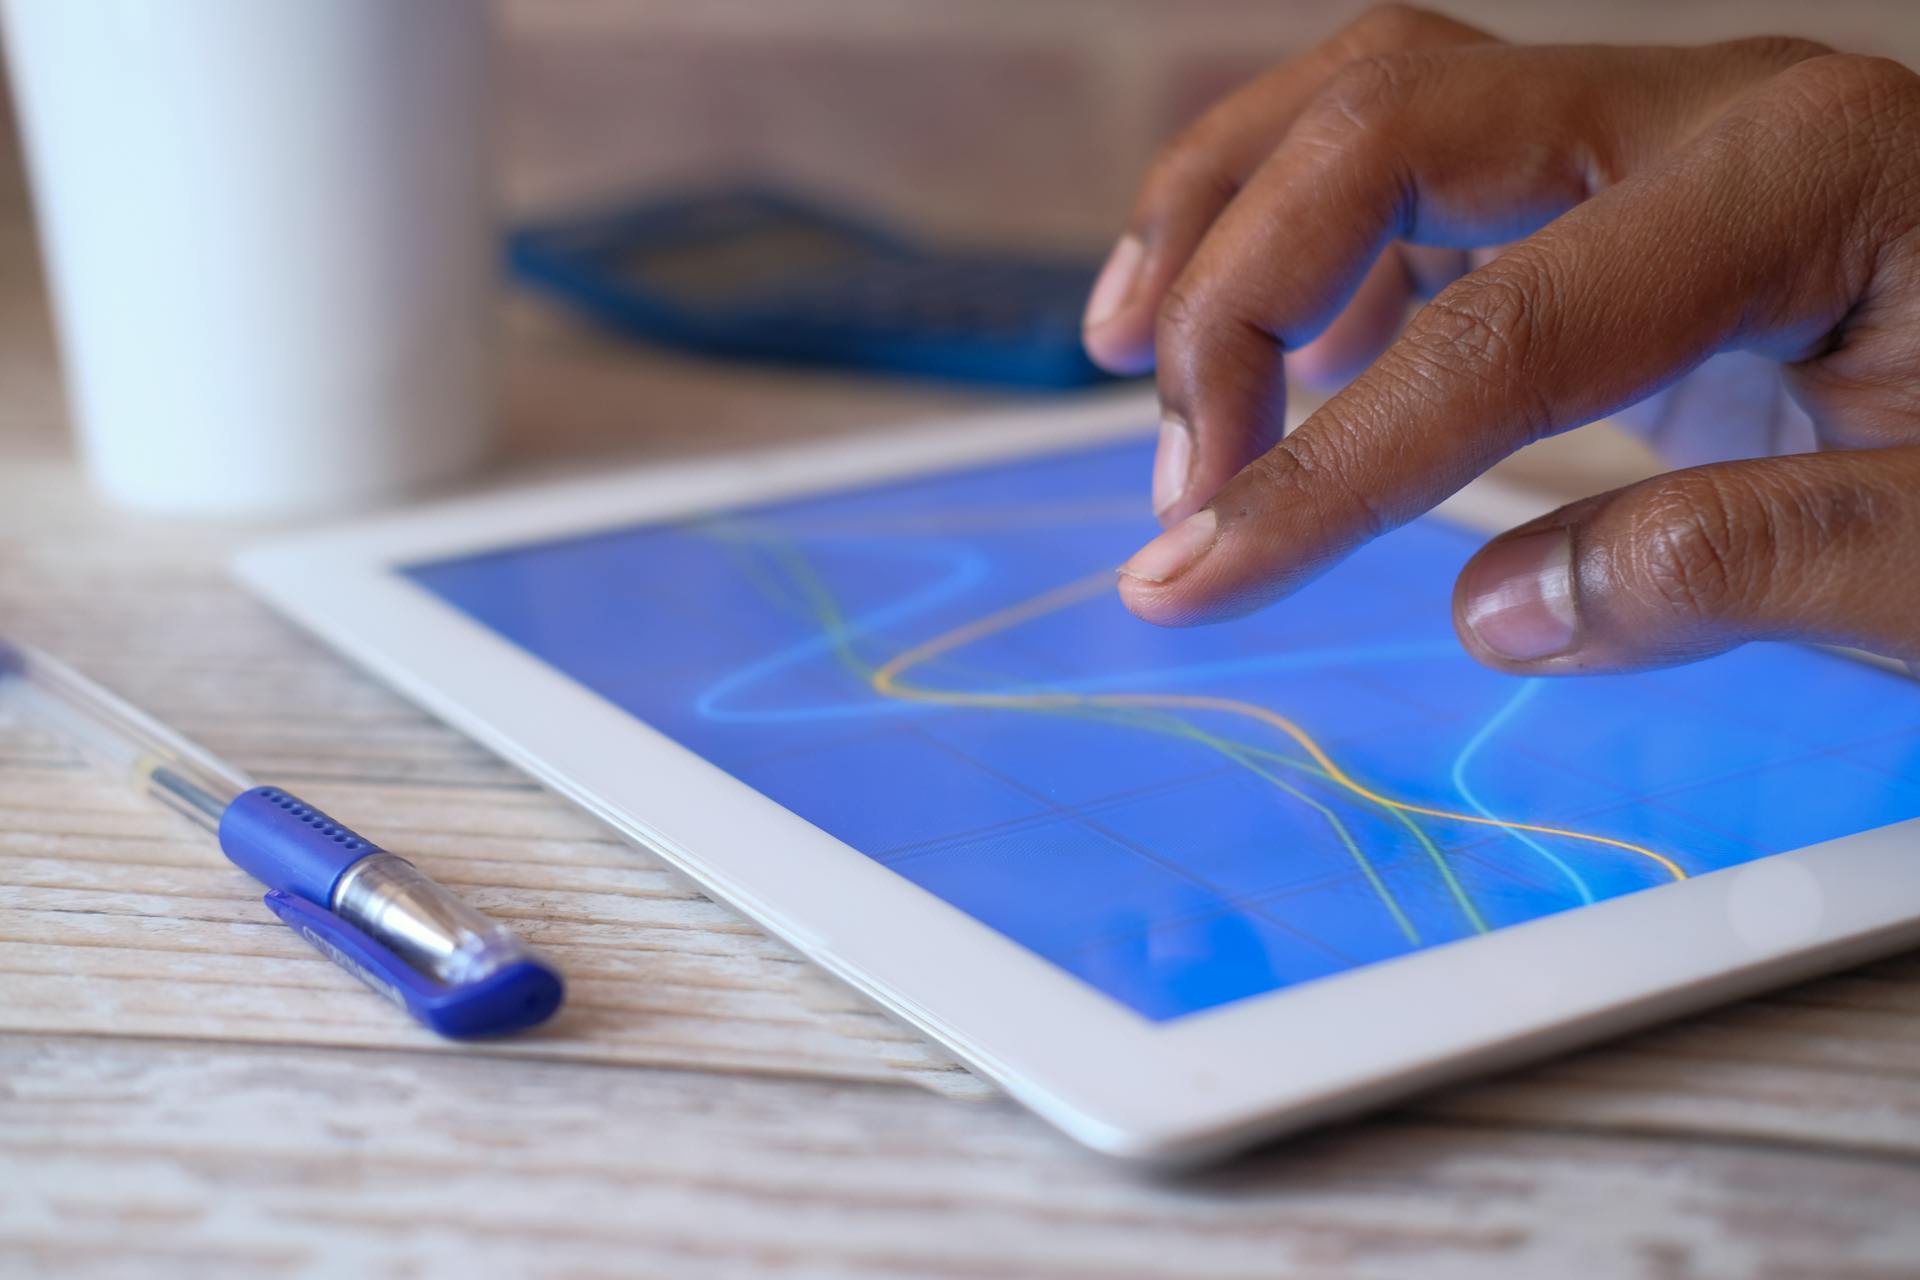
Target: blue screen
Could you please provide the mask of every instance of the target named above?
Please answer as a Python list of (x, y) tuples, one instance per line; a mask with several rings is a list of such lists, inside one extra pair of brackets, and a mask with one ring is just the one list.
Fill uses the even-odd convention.
[(1789, 645), (1754, 645), (1694, 666), (1632, 676), (1529, 680), (1488, 672), (1465, 656), (1449, 624), (1453, 579), (1481, 539), (1431, 517), (1382, 538), (1292, 597), (1252, 618), (1200, 629), (1164, 630), (1132, 619), (1112, 591), (1113, 567), (1156, 531), (1142, 507), (1149, 448), (1129, 443), (409, 567), (415, 583), (837, 838), (1149, 1019), (1170, 1019), (1398, 955), (1920, 815), (1920, 683), (1843, 658)]

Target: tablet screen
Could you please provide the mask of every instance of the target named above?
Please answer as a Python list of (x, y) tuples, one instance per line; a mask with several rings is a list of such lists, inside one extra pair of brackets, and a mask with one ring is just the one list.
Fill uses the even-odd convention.
[(1449, 624), (1453, 578), (1482, 539), (1431, 517), (1382, 538), (1291, 598), (1249, 619), (1199, 629), (1162, 630), (1131, 618), (1112, 591), (1112, 569), (1156, 530), (1143, 508), (1150, 447), (1127, 443), (410, 567), (414, 582), (827, 832), (1149, 1019), (1167, 1020), (1401, 954), (1920, 815), (1920, 682), (1812, 649), (1758, 644), (1694, 666), (1641, 675), (1529, 680), (1490, 673), (1465, 656)]

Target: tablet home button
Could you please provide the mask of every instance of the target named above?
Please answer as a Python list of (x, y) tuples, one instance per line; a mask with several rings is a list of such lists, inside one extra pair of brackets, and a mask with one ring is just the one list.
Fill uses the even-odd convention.
[(1779, 856), (1735, 869), (1725, 903), (1730, 927), (1738, 940), (1757, 951), (1773, 951), (1810, 942), (1820, 934), (1824, 909), (1824, 895), (1817, 877), (1802, 864)]

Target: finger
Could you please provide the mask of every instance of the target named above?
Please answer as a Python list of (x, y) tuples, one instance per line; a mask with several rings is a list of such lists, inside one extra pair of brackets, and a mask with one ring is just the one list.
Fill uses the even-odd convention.
[(1213, 221), (1283, 137), (1300, 111), (1341, 67), (1356, 59), (1391, 50), (1489, 42), (1492, 36), (1443, 16), (1395, 4), (1375, 9), (1305, 55), (1265, 73), (1217, 104), (1159, 153), (1138, 196), (1125, 233), (1113, 249), (1089, 297), (1083, 328), (1086, 349), (1095, 362), (1117, 374), (1139, 374), (1154, 367), (1153, 318), (1167, 289)]
[[(1161, 306), (1156, 337), (1163, 416), (1186, 427), (1192, 439), (1184, 483), (1162, 486), (1181, 495), (1162, 510), (1169, 521), (1193, 511), (1275, 439), (1285, 411), (1281, 355), (1313, 340), (1345, 306), (1381, 251), (1396, 238), (1460, 249), (1523, 237), (1624, 175), (1638, 171), (1691, 135), (1731, 99), (1817, 47), (1768, 41), (1691, 50), (1523, 49), (1489, 46), (1378, 57), (1350, 65), (1334, 79), (1209, 233)], [(1654, 246), (1669, 257), (1677, 245)]]
[[(1920, 77), (1878, 59), (1822, 58), (1784, 72), (1694, 142), (1573, 210), (1449, 288), (1418, 314), (1387, 354), (1215, 497), (1192, 530), (1144, 548), (1121, 584), (1128, 607), (1149, 620), (1189, 623), (1247, 610), (1290, 590), (1360, 543), (1424, 511), (1523, 443), (1600, 417), (1669, 383), (1720, 349), (1757, 349), (1786, 360), (1817, 355), (1853, 309), (1895, 288), (1912, 265), (1882, 244), (1889, 209), (1906, 198), (1900, 184), (1920, 179), (1911, 133), (1920, 137)], [(1818, 183), (1783, 184), (1778, 177), (1811, 151), (1832, 152), (1833, 121), (1858, 114), (1863, 100), (1901, 120), (1824, 170)], [(1902, 94), (1915, 102), (1882, 106)]]
[(1920, 659), (1920, 577), (1911, 570), (1920, 549), (1920, 447), (1731, 462), (1679, 471), (1567, 507), (1492, 541), (1462, 571), (1455, 592), (1455, 626), (1471, 654), (1489, 665), (1515, 673), (1545, 675), (1621, 670), (1691, 661), (1755, 639), (1801, 639), (1846, 644), (1909, 661)]
[[(1404, 323), (1410, 303), (1417, 297), (1430, 295), (1465, 272), (1467, 256), (1458, 251), (1397, 244), (1378, 259), (1334, 321), (1320, 335), (1286, 358), (1285, 372), (1307, 389), (1326, 392), (1345, 384), (1384, 351)], [(1162, 520), (1177, 515), (1191, 478), (1193, 432), (1179, 415), (1164, 416), (1153, 472), (1152, 503)], [(1264, 435), (1251, 443), (1265, 448), (1278, 440), (1284, 403), (1276, 402)]]
[(1466, 272), (1466, 255), (1461, 251), (1397, 244), (1377, 259), (1342, 311), (1319, 336), (1285, 357), (1286, 376), (1311, 389), (1328, 392), (1350, 380), (1385, 350), (1406, 319), (1408, 306), (1417, 297), (1431, 295)]

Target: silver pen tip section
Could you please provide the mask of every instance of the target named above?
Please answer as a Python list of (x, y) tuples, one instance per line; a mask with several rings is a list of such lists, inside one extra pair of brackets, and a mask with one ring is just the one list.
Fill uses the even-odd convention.
[(350, 866), (334, 886), (331, 909), (388, 947), (416, 969), (448, 985), (459, 986), (479, 981), (510, 963), (528, 958), (528, 950), (516, 935), (456, 898), (404, 859), (381, 850)]

